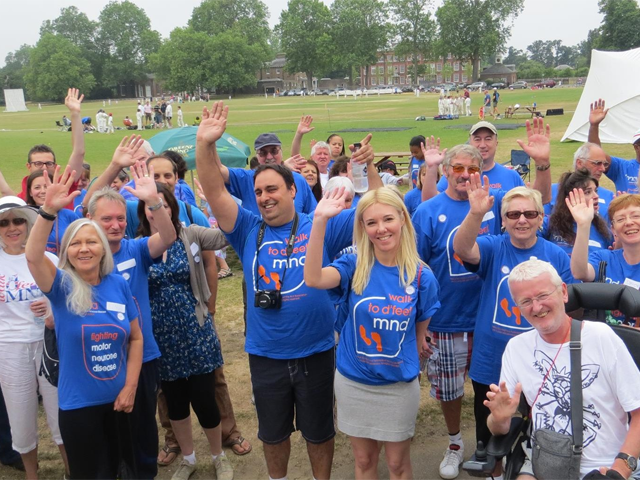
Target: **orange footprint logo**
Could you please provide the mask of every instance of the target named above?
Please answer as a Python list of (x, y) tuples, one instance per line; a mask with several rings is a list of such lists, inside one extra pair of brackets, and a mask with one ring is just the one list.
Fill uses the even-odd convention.
[(371, 346), (373, 340), (376, 344), (376, 348), (378, 352), (382, 352), (383, 348), (380, 334), (376, 332), (371, 332), (371, 339), (368, 338), (366, 330), (364, 326), (360, 324), (359, 331), (360, 335), (363, 340), (367, 346)]
[(505, 297), (500, 301), (500, 305), (503, 311), (508, 318), (511, 318), (512, 314), (515, 315), (515, 321), (516, 325), (521, 325), (521, 316), (519, 308), (515, 306), (509, 309), (509, 302)]

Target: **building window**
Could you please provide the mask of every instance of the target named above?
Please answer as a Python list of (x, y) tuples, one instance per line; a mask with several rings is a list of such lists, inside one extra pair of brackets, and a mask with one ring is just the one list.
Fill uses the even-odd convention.
[(442, 71), (442, 63), (437, 63), (436, 66), (436, 71), (438, 71), (438, 72)]
[(400, 77), (400, 84), (404, 85), (405, 83), (405, 77)]
[(384, 67), (380, 66), (378, 68), (378, 73), (379, 75), (383, 75), (384, 73)]
[(468, 79), (466, 74), (463, 74), (462, 77), (462, 82), (467, 82)]
[(401, 65), (399, 68), (399, 72), (402, 74), (406, 73), (405, 72), (405, 65)]
[(409, 77), (406, 77), (406, 84), (409, 85), (411, 84), (411, 77), (407, 76)]
[(388, 75), (393, 76), (394, 72), (394, 67), (392, 66), (388, 66), (387, 71)]
[(438, 74), (436, 78), (438, 79), (436, 81), (439, 83), (443, 82), (442, 81), (442, 75)]
[(387, 57), (387, 62), (392, 62), (393, 56), (394, 55), (388, 54)]
[(455, 71), (459, 71), (460, 69), (460, 63), (456, 61), (457, 62), (454, 62), (453, 66), (453, 70)]
[(447, 55), (447, 59), (451, 59), (452, 58), (452, 54), (450, 53)]
[(384, 56), (380, 56), (378, 59), (378, 63), (384, 63)]
[(370, 69), (370, 73), (375, 75), (376, 73), (376, 68), (375, 66), (371, 66)]
[(458, 73), (454, 73), (453, 78), (454, 82), (459, 82), (459, 75)]
[(376, 85), (376, 80), (375, 78), (371, 78), (371, 85)]

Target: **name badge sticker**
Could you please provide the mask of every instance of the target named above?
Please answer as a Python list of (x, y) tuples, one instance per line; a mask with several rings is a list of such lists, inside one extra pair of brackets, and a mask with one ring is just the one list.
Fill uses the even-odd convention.
[(124, 270), (130, 269), (136, 266), (136, 261), (133, 257), (132, 259), (127, 260), (117, 264), (117, 268), (120, 272)]
[(485, 222), (491, 220), (495, 218), (495, 213), (494, 215), (493, 211), (488, 211), (484, 216), (482, 220), (482, 222)]
[(640, 282), (629, 278), (626, 278), (624, 282), (624, 285), (626, 285), (636, 289), (640, 290)]
[(201, 259), (199, 255), (198, 256), (199, 249), (200, 251), (199, 245), (194, 242), (190, 246), (190, 250), (195, 262), (195, 263), (199, 263)]

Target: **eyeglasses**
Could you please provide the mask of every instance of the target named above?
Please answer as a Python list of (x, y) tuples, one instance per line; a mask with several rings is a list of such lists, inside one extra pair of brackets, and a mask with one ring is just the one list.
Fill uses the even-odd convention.
[(556, 292), (559, 286), (557, 286), (550, 292), (541, 294), (533, 298), (526, 298), (517, 303), (517, 306), (521, 308), (527, 308), (532, 306), (534, 301), (540, 303), (546, 300), (553, 294)]
[(50, 168), (55, 166), (57, 162), (53, 161), (49, 161), (45, 162), (39, 161), (35, 161), (33, 162), (29, 162), (29, 163), (37, 168), (42, 168), (44, 165), (46, 168)]
[(513, 220), (518, 220), (522, 214), (525, 218), (530, 220), (533, 219), (537, 218), (541, 213), (537, 211), (533, 210), (529, 210), (531, 211), (509, 211), (505, 213), (505, 215), (508, 219)]
[(280, 151), (280, 147), (274, 147), (270, 149), (264, 149), (264, 148), (257, 151), (257, 155), (261, 157), (266, 157), (270, 154), (274, 157), (279, 154)]
[(457, 164), (455, 165), (451, 165), (452, 171), (457, 174), (462, 174), (466, 170), (469, 174), (473, 174), (480, 173), (481, 171), (480, 167), (474, 165), (466, 166)]
[(586, 161), (590, 163), (596, 167), (603, 167), (606, 169), (608, 169), (611, 163), (606, 161), (596, 161), (587, 159)]
[(630, 220), (631, 221), (640, 221), (640, 213), (636, 213), (628, 216), (620, 217), (613, 219), (612, 222), (614, 225), (619, 226)]
[(11, 219), (4, 219), (0, 220), (0, 228), (4, 228), (8, 227), (11, 223), (15, 226), (19, 226), (23, 225), (27, 223), (27, 219), (19, 217), (15, 217)]

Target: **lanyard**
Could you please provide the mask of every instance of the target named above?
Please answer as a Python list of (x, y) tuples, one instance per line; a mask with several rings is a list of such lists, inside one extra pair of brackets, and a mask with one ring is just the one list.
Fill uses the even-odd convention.
[[(284, 283), (284, 280), (290, 258), (293, 252), (298, 225), (298, 221), (299, 219), (296, 211), (293, 221), (289, 238), (287, 242), (286, 255), (287, 260), (285, 263), (284, 270), (280, 282), (280, 291)], [(267, 225), (263, 220), (258, 231), (256, 246), (256, 258), (254, 275), (255, 281), (255, 291), (259, 291), (258, 285), (259, 277), (258, 266), (259, 262), (258, 260), (260, 247), (264, 239), (265, 232)]]

